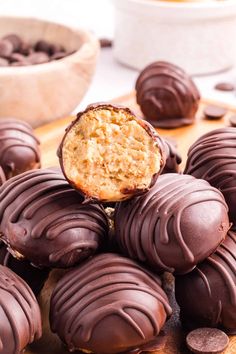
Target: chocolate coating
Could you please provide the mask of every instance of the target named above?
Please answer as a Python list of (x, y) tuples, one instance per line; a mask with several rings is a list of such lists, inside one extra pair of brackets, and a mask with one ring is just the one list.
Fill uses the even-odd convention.
[(186, 166), (184, 173), (193, 175), (197, 178), (201, 178), (206, 180), (213, 186), (217, 188), (222, 192), (229, 207), (229, 218), (232, 223), (236, 225), (236, 155), (236, 128), (226, 127), (219, 129), (213, 130), (199, 138), (190, 148), (188, 152), (188, 156)]
[(199, 265), (190, 273), (183, 276), (176, 277), (176, 298), (181, 310), (181, 317), (186, 325), (194, 327), (202, 326), (213, 327), (222, 327), (232, 334), (236, 334), (236, 234), (230, 230), (225, 240), (218, 248), (216, 252)]
[(18, 257), (22, 257), (29, 260), (37, 266), (54, 267), (66, 267), (71, 266), (90, 256), (100, 247), (105, 240), (108, 228), (107, 219), (104, 210), (101, 206), (97, 205), (82, 204), (82, 198), (67, 182), (61, 172), (54, 169), (43, 169), (41, 170), (32, 170), (15, 177), (4, 183), (0, 189), (0, 220), (1, 224), (0, 229), (3, 241), (9, 245), (12, 253)]
[(26, 345), (41, 337), (41, 320), (40, 309), (33, 293), (26, 283), (9, 269), (0, 265), (0, 354), (20, 354)]
[(182, 159), (179, 153), (178, 153), (176, 144), (167, 138), (166, 138), (164, 139), (163, 140), (165, 153), (166, 155), (166, 163), (163, 169), (162, 174), (169, 173), (178, 173), (179, 171), (179, 166), (182, 161)]
[(51, 327), (68, 346), (70, 350), (82, 349), (98, 353), (118, 353), (132, 351), (146, 345), (155, 340), (171, 311), (167, 297), (161, 287), (160, 279), (133, 261), (115, 254), (110, 253), (99, 255), (70, 271), (58, 282), (51, 297), (50, 318)]
[(34, 134), (33, 130), (30, 125), (22, 121), (13, 119), (0, 119), (0, 165), (4, 172), (7, 179), (11, 178), (11, 177), (31, 169), (35, 169), (40, 167), (40, 157), (39, 142)]
[(8, 252), (7, 247), (4, 243), (0, 243), (0, 264), (1, 264), (9, 268), (13, 271), (25, 281), (30, 287), (36, 296), (39, 294), (47, 278), (49, 273), (49, 269), (45, 268), (43, 269), (37, 268), (31, 265), (29, 261), (23, 260), (18, 260), (15, 258)]
[(0, 187), (6, 180), (6, 178), (4, 173), (0, 165)]
[(163, 174), (158, 179), (158, 183), (148, 192), (144, 195), (133, 199), (129, 201), (117, 204), (115, 212), (115, 227), (117, 240), (123, 252), (133, 259), (137, 259), (142, 262), (151, 267), (152, 271), (159, 272), (166, 271), (180, 273), (186, 273), (193, 269), (198, 263), (214, 252), (217, 247), (223, 240), (229, 228), (228, 209), (223, 197), (221, 193), (216, 189), (210, 186), (209, 183), (203, 180), (199, 180), (191, 176), (174, 174)]
[(173, 128), (194, 123), (195, 115), (199, 106), (200, 94), (196, 86), (189, 75), (188, 75), (180, 68), (170, 63), (159, 61), (153, 63), (145, 68), (140, 74), (136, 82), (135, 88), (136, 90), (136, 99), (146, 120), (156, 127), (167, 128)]

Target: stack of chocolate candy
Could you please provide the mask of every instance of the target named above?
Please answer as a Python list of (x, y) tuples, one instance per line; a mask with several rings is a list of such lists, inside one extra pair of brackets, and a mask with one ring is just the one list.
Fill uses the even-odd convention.
[[(8, 276), (10, 267), (26, 280), (38, 295), (50, 269), (57, 268), (67, 269), (53, 290), (50, 300), (50, 320), (51, 330), (56, 333), (69, 350), (96, 353), (138, 353), (158, 350), (163, 345), (161, 330), (172, 311), (166, 295), (162, 287), (161, 275), (166, 271), (175, 274), (177, 281), (176, 291), (182, 318), (201, 325), (212, 315), (209, 325), (215, 326), (222, 325), (227, 330), (234, 331), (236, 327), (235, 282), (235, 234), (229, 230), (232, 212), (228, 213), (228, 207), (221, 191), (207, 181), (188, 174), (177, 174), (180, 158), (171, 144), (159, 136), (149, 123), (136, 117), (128, 108), (106, 104), (90, 105), (85, 111), (80, 113), (67, 129), (58, 151), (59, 160), (62, 172), (58, 168), (30, 170), (19, 174), (11, 172), (14, 176), (3, 183), (0, 189), (0, 227), (1, 239), (6, 246), (1, 245), (0, 262), (4, 264), (2, 272)], [(3, 343), (0, 353), (15, 354), (40, 335), (38, 324), (31, 325), (34, 330), (27, 336), (25, 318), (16, 319), (22, 331), (19, 335), (24, 337), (18, 350), (9, 348)], [(109, 239), (108, 219), (103, 204), (107, 203), (115, 203), (113, 241)], [(6, 329), (6, 321), (0, 321), (0, 336), (7, 332), (6, 341), (15, 336), (15, 325)], [(2, 308), (10, 308), (7, 296), (0, 299)], [(227, 174), (225, 184), (231, 186), (231, 175)], [(0, 163), (8, 179), (7, 171), (0, 155)], [(191, 291), (199, 297), (195, 304), (192, 300)], [(27, 271), (15, 266), (15, 262), (22, 263)], [(32, 282), (30, 271), (34, 272), (37, 282)], [(31, 313), (24, 307), (23, 312), (29, 317)], [(199, 301), (206, 302), (199, 310)], [(29, 289), (22, 279), (23, 289)], [(226, 148), (228, 154), (233, 142)], [(193, 165), (198, 161), (193, 157)], [(18, 307), (23, 308), (19, 300)], [(211, 164), (215, 164), (215, 156)]]

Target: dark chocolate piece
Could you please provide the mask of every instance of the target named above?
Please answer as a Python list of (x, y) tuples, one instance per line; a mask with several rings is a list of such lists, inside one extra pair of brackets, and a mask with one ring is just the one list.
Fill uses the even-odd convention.
[(30, 64), (36, 65), (37, 64), (41, 64), (49, 62), (49, 58), (48, 54), (47, 54), (44, 52), (34, 52), (28, 56), (27, 59), (27, 60), (29, 63)]
[[(11, 63), (16, 62), (20, 62), (24, 61), (22, 62), (26, 61), (26, 58), (23, 54), (19, 53), (13, 53), (9, 58), (9, 59)], [(29, 63), (28, 64), (29, 66)]]
[(165, 164), (165, 150), (163, 141), (150, 124), (141, 119), (137, 118), (133, 112), (128, 108), (121, 106), (104, 103), (98, 103), (87, 107), (85, 111), (78, 113), (77, 117), (68, 127), (58, 150), (58, 156), (63, 173), (71, 185), (82, 193), (88, 199), (106, 202), (114, 202), (131, 198), (132, 196), (144, 193), (154, 184), (158, 176), (162, 171)]
[(161, 287), (161, 282), (159, 277), (149, 272), (144, 268), (133, 261), (115, 254), (110, 253), (99, 255), (70, 271), (59, 281), (54, 290), (51, 298), (50, 315), (50, 320), (52, 331), (57, 333), (70, 350), (80, 349), (97, 353), (108, 353), (135, 352), (144, 346), (147, 352), (152, 346), (171, 311), (167, 297)]
[(191, 332), (187, 335), (186, 342), (188, 347), (193, 353), (200, 354), (221, 354), (228, 347), (229, 343), (229, 339), (227, 335), (225, 333), (218, 329), (212, 328), (200, 328)]
[(19, 52), (21, 49), (23, 42), (21, 38), (21, 37), (16, 34), (9, 34), (5, 36), (1, 39), (11, 42), (11, 43), (13, 47), (13, 51), (15, 52)]
[(37, 41), (34, 47), (35, 51), (38, 52), (43, 52), (49, 55), (50, 55), (51, 43), (47, 42), (49, 41), (42, 40), (38, 40), (40, 41)]
[(9, 268), (13, 271), (25, 281), (30, 287), (36, 296), (39, 294), (47, 278), (49, 273), (49, 269), (45, 268), (43, 269), (37, 268), (30, 264), (30, 262), (22, 260), (18, 260), (15, 258), (8, 252), (7, 247), (4, 243), (0, 243), (0, 264), (1, 264)]
[(214, 105), (209, 105), (205, 107), (204, 112), (205, 118), (211, 120), (217, 120), (223, 118), (226, 113), (227, 113), (227, 109)]
[(9, 119), (0, 119), (0, 165), (4, 172), (7, 179), (11, 178), (11, 177), (31, 169), (35, 169), (40, 167), (40, 157), (39, 142), (34, 134), (33, 130), (30, 125), (22, 121), (14, 119)]
[(235, 89), (235, 85), (231, 84), (233, 83), (225, 82), (221, 82), (215, 85), (215, 89), (221, 91), (228, 91), (228, 92), (236, 90)]
[(100, 38), (99, 40), (101, 48), (111, 48), (113, 45), (113, 41), (111, 39), (105, 38)]
[(54, 267), (68, 267), (80, 262), (95, 253), (102, 245), (106, 241), (106, 237), (108, 230), (108, 224), (104, 209), (98, 205), (82, 204), (83, 199), (67, 182), (61, 172), (54, 169), (42, 169), (27, 172), (15, 177), (4, 183), (0, 189), (0, 216), (2, 239), (10, 248), (12, 253), (18, 258), (26, 258), (37, 266)]
[(229, 207), (229, 218), (236, 226), (236, 212), (235, 214), (236, 206), (236, 128), (226, 127), (211, 131), (199, 138), (190, 148), (188, 152), (188, 156), (186, 166), (184, 173), (193, 175), (197, 178), (201, 178), (206, 180), (213, 186), (217, 188), (222, 192)]
[(58, 44), (51, 44), (50, 47), (50, 55), (53, 55), (59, 53), (65, 53), (67, 56), (68, 54), (65, 50), (65, 49), (62, 45)]
[(227, 236), (223, 243), (218, 248), (214, 254), (209, 257), (203, 262), (198, 265), (192, 272), (183, 276), (176, 277), (176, 298), (181, 310), (181, 318), (185, 326), (190, 328), (201, 327), (221, 327), (231, 334), (236, 334), (236, 234), (230, 230)]
[(121, 249), (130, 257), (138, 260), (151, 267), (152, 271), (159, 272), (167, 271), (182, 274), (190, 271), (201, 261), (214, 252), (217, 247), (224, 239), (229, 228), (228, 209), (222, 194), (216, 189), (210, 186), (209, 183), (203, 180), (199, 180), (191, 176), (175, 174), (164, 174), (159, 177), (157, 182), (153, 188), (144, 195), (125, 202), (117, 203), (115, 214), (115, 224), (116, 236)]
[(179, 165), (181, 164), (182, 160), (181, 156), (180, 155), (177, 150), (177, 145), (173, 140), (168, 138), (165, 138), (163, 139), (164, 143), (166, 158), (166, 163), (162, 172), (162, 174), (167, 173), (178, 173), (179, 171)]
[(230, 126), (235, 127), (236, 127), (236, 114), (231, 116), (230, 115), (229, 120)]
[(1, 39), (0, 42), (0, 56), (3, 57), (8, 57), (12, 54), (13, 50), (13, 46), (11, 42), (10, 41)]
[(160, 62), (155, 62), (145, 68), (140, 74), (135, 84), (137, 102), (140, 106), (146, 120), (156, 127), (167, 128), (174, 128), (194, 123), (196, 113), (198, 109), (200, 97), (200, 94), (196, 86), (190, 77), (180, 68), (170, 63), (159, 61)]
[(20, 354), (27, 345), (35, 340), (40, 338), (42, 330), (41, 325), (41, 318), (39, 306), (34, 295), (31, 290), (25, 282), (8, 268), (0, 265), (0, 354)]

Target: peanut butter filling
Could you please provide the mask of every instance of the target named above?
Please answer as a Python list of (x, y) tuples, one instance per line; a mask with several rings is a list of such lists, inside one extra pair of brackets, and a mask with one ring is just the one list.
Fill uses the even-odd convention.
[(154, 138), (139, 123), (135, 117), (124, 109), (115, 109), (109, 106), (107, 108), (103, 107), (93, 108), (84, 113), (80, 118), (68, 132), (64, 140), (62, 154), (64, 171), (70, 181), (72, 181), (77, 188), (82, 190), (87, 195), (101, 200), (116, 201), (126, 199), (137, 190), (149, 188), (153, 175), (159, 172), (161, 163), (161, 156), (159, 148)]

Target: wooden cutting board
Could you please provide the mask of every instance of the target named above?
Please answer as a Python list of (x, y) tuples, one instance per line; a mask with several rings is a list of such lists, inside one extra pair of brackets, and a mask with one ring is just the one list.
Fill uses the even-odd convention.
[[(228, 120), (231, 115), (236, 114), (236, 106), (232, 107), (203, 99), (200, 106), (197, 116), (196, 124), (187, 127), (183, 127), (175, 129), (158, 129), (159, 133), (164, 136), (174, 138), (177, 142), (179, 151), (183, 158), (182, 167), (184, 167), (188, 149), (190, 146), (198, 137), (207, 132), (214, 129), (229, 125)], [(41, 142), (42, 150), (42, 167), (48, 167), (58, 165), (58, 160), (56, 155), (56, 151), (64, 133), (65, 129), (74, 117), (71, 116), (40, 127), (35, 130), (35, 132)], [(177, 312), (169, 322), (167, 330), (168, 332), (166, 345), (164, 350), (158, 351), (159, 354), (180, 354), (189, 353), (184, 344), (184, 333), (178, 320), (178, 315)], [(203, 108), (209, 104), (214, 104), (228, 109), (228, 112), (224, 118), (216, 121), (212, 121), (203, 119)], [(138, 107), (135, 101), (135, 96), (134, 92), (114, 100), (113, 103), (121, 104), (127, 106), (136, 112), (141, 115)], [(227, 354), (236, 354), (236, 336), (232, 336), (230, 339), (230, 344), (228, 348), (224, 353)], [(42, 348), (42, 351), (38, 352), (26, 352), (29, 354), (45, 354), (51, 352)], [(61, 354), (58, 351), (57, 354)]]

